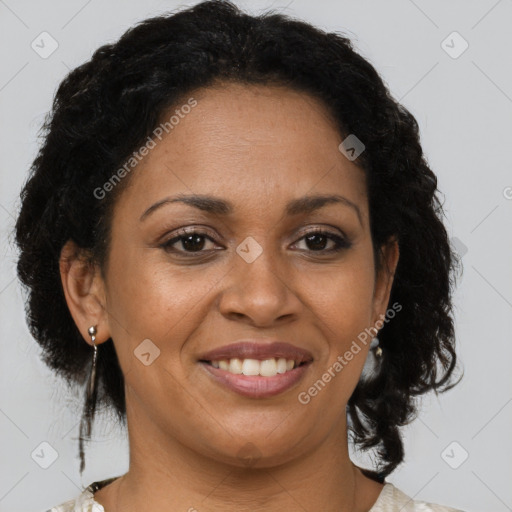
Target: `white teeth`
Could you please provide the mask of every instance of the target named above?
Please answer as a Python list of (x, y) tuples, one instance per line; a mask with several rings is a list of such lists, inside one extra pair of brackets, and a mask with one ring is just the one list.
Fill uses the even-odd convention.
[(276, 361), (273, 357), (272, 359), (268, 359), (260, 362), (260, 365), (259, 372), (261, 376), (273, 376), (277, 375), (277, 365)]
[(242, 365), (242, 373), (245, 375), (259, 375), (260, 371), (260, 363), (258, 360), (252, 359), (244, 359)]
[[(288, 366), (287, 361), (285, 358), (279, 358), (277, 361), (277, 373), (284, 373), (288, 370)], [(293, 368), (293, 365), (290, 367)]]
[(270, 358), (262, 361), (254, 359), (242, 359), (234, 358), (229, 360), (225, 359), (216, 361), (211, 361), (211, 365), (216, 368), (219, 368), (234, 374), (242, 374), (246, 375), (271, 377), (292, 370), (296, 365), (294, 360), (288, 360), (284, 358)]
[(229, 361), (229, 367), (228, 371), (231, 373), (238, 374), (242, 374), (243, 367), (242, 364), (242, 360), (241, 360), (237, 358), (234, 358)]

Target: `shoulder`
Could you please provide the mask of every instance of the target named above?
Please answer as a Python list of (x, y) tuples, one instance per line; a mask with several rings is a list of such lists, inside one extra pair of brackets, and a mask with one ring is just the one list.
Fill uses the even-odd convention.
[(50, 509), (46, 512), (104, 512), (104, 508), (98, 503), (94, 501), (92, 490), (88, 489), (84, 490), (81, 494), (74, 499), (65, 502)]
[(427, 503), (423, 501), (416, 501), (390, 483), (386, 483), (383, 488), (376, 502), (370, 510), (369, 512), (392, 512), (399, 510), (402, 512), (464, 512), (460, 510), (441, 505), (431, 503)]
[(76, 498), (69, 500), (54, 507), (45, 512), (105, 512), (103, 506), (94, 500), (94, 493), (98, 490), (112, 482), (119, 477), (114, 477), (99, 481), (94, 482), (82, 491)]

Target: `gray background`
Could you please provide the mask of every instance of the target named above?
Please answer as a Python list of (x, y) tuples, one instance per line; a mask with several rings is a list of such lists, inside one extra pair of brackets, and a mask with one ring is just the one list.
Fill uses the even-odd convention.
[[(466, 374), (461, 384), (449, 393), (424, 399), (419, 419), (405, 430), (406, 462), (388, 479), (414, 498), (448, 504), (470, 511), (512, 511), (512, 380), (510, 368), (512, 360), (512, 157), (510, 153), (512, 132), (512, 0), (458, 1), (343, 1), (237, 1), (252, 13), (271, 7), (330, 30), (342, 31), (352, 39), (357, 50), (374, 64), (394, 94), (416, 117), (420, 125), (423, 147), (444, 195), (448, 230), (463, 258), (464, 272), (456, 296), (458, 352)], [(114, 40), (140, 19), (197, 2), (113, 0), (28, 1), (0, 0), (0, 237), (0, 327), (1, 331), (0, 462), (0, 512), (39, 512), (79, 494), (81, 485), (127, 471), (128, 447), (124, 434), (104, 416), (95, 429), (82, 482), (78, 472), (77, 443), (79, 410), (74, 404), (75, 396), (38, 360), (39, 348), (26, 329), (21, 289), (15, 277), (15, 253), (9, 239), (19, 204), (18, 195), (36, 151), (38, 130), (58, 84), (69, 70), (88, 59), (98, 46)], [(33, 41), (41, 47), (41, 32), (46, 31), (59, 43), (54, 53), (44, 59), (31, 47)], [(39, 465), (51, 462), (52, 449), (42, 443), (50, 443), (58, 458), (45, 470)], [(44, 49), (51, 49), (50, 40), (45, 38)], [(462, 54), (465, 39), (469, 46)]]

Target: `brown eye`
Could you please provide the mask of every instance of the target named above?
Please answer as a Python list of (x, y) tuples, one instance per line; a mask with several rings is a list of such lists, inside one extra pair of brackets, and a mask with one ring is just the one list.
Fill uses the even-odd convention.
[(321, 234), (311, 234), (304, 237), (304, 238), (309, 249), (316, 251), (317, 250), (324, 250), (330, 239), (326, 236)]
[(166, 251), (186, 256), (190, 255), (194, 255), (194, 253), (205, 253), (212, 249), (205, 248), (209, 240), (214, 246), (214, 240), (209, 236), (206, 233), (192, 230), (185, 231), (181, 230), (178, 235), (172, 238), (160, 246)]
[[(324, 254), (328, 254), (334, 252), (338, 252), (351, 246), (351, 242), (344, 238), (335, 234), (324, 231), (318, 230), (316, 231), (311, 231), (304, 236), (298, 241), (304, 240), (306, 247), (306, 251), (323, 253)], [(330, 248), (327, 247), (331, 244)]]
[(193, 251), (191, 252), (201, 251), (205, 244), (205, 240), (203, 236), (196, 234), (191, 235), (187, 235), (186, 237), (180, 237), (181, 239), (182, 247), (187, 251)]

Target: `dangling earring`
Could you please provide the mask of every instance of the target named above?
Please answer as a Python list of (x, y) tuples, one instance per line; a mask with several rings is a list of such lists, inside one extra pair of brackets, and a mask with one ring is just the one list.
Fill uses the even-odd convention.
[(371, 342), (376, 341), (375, 351), (375, 355), (377, 358), (381, 358), (382, 356), (383, 351), (381, 347), (379, 346), (379, 342), (378, 338), (373, 338), (375, 339)]
[(376, 337), (374, 337), (370, 345), (370, 349), (361, 374), (360, 381), (364, 382), (368, 382), (374, 379), (378, 375), (382, 361), (383, 350), (379, 345), (379, 339)]
[(80, 472), (82, 475), (85, 465), (84, 452), (83, 448), (84, 436), (88, 439), (90, 438), (94, 416), (97, 396), (96, 381), (97, 344), (95, 343), (97, 330), (96, 326), (92, 326), (87, 330), (93, 343), (93, 357), (91, 369), (86, 389), (86, 398), (80, 424), (79, 445), (79, 454), (81, 462), (80, 467)]

